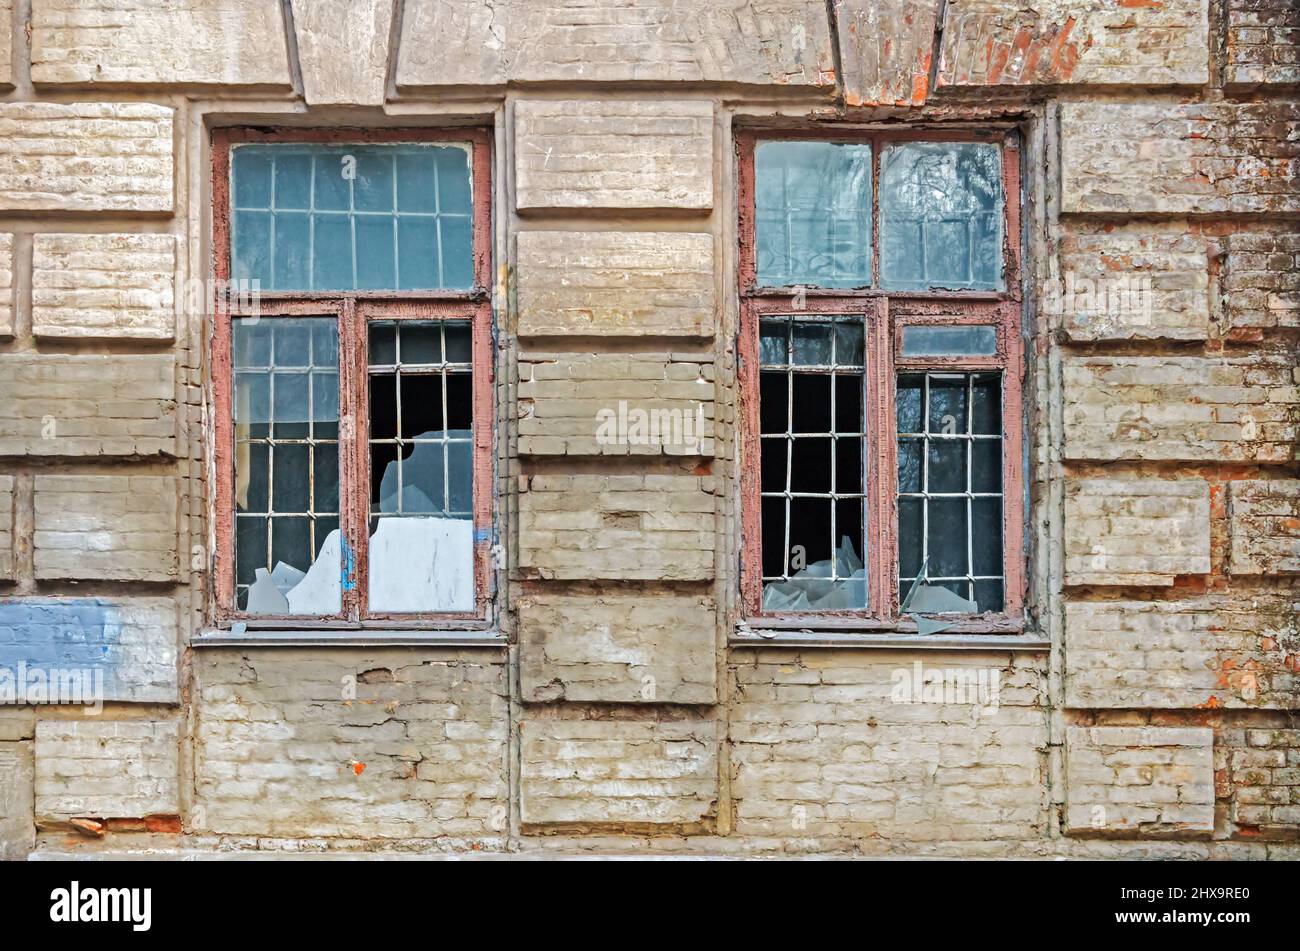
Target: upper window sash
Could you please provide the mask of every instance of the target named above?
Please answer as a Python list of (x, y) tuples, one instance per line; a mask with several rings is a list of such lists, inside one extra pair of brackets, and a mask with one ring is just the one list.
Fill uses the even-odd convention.
[(920, 295), (1002, 298), (1017, 296), (1019, 212), (1019, 146), (1014, 131), (742, 133), (737, 136), (741, 193), (741, 293), (764, 295), (787, 293), (793, 287), (815, 294)]

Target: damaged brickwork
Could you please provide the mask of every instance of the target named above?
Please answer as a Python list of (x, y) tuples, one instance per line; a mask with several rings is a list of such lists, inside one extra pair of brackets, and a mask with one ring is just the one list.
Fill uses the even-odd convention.
[[(185, 0), (181, 2), (0, 0), (0, 858), (125, 850), (446, 851), (1300, 859), (1300, 368), (1300, 145), (1296, 5), (1288, 0), (747, 0)], [(995, 627), (970, 622), (923, 638), (910, 618), (885, 630), (849, 616), (794, 624), (747, 617), (741, 602), (741, 480), (748, 470), (740, 317), (742, 231), (753, 224), (736, 141), (785, 133), (850, 138), (901, 130), (989, 132), (1017, 147), (1011, 222), (1023, 343), (1023, 470), (1025, 613)], [(474, 539), (484, 618), (333, 625), (232, 623), (219, 607), (232, 553), (218, 544), (217, 479), (232, 470), (217, 418), (220, 359), (214, 262), (232, 227), (219, 211), (230, 183), (213, 179), (214, 131), (228, 127), (304, 131), (335, 143), (473, 127), (490, 144), (490, 221), (480, 260), (495, 281), (463, 296), (493, 314), (480, 371), (491, 426), (478, 429), (489, 514)], [(341, 588), (359, 578), (345, 543)]]

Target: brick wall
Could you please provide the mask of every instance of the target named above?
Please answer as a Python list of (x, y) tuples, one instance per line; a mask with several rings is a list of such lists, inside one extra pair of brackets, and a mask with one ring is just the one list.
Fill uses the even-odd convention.
[[(143, 829), (161, 846), (345, 849), (621, 849), (1077, 855), (1163, 854), (1300, 856), (1294, 725), (1300, 653), (1298, 294), (1295, 8), (1288, 0), (1116, 4), (1107, 0), (761, 0), (739, 5), (696, 0), (298, 1), (0, 0), (0, 511), (0, 665), (101, 670), (101, 716), (36, 705), (0, 706), (0, 856), (57, 848), (71, 818), (107, 819), (109, 832)], [(1030, 599), (1025, 634), (1000, 632), (997, 651), (954, 632), (921, 641), (904, 632), (752, 629), (738, 608), (740, 450), (736, 289), (740, 218), (735, 132), (954, 121), (1018, 126), (1025, 197), (1027, 559)], [(282, 125), (288, 115), (310, 126), (491, 124), (496, 418), (491, 631), (400, 631), (441, 643), (210, 647), (215, 525), (211, 327), (204, 307), (212, 257), (209, 128), (229, 124)]]

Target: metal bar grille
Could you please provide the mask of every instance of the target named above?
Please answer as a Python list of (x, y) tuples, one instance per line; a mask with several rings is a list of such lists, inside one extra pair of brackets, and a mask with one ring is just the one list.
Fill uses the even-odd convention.
[(899, 373), (897, 394), (898, 440), (899, 588), (901, 600), (928, 559), (927, 583), (944, 586), (963, 597), (975, 600), (980, 611), (1001, 610), (1003, 601), (1002, 516), (1002, 441), (1000, 373)]
[[(760, 435), (760, 496), (763, 520), (762, 582), (808, 581), (808, 565), (825, 560), (830, 570), (814, 576), (830, 582), (863, 581), (865, 508), (864, 321), (861, 315), (768, 316), (761, 321), (760, 348), (761, 399), (770, 402), (759, 410), (764, 422)], [(865, 584), (859, 585), (863, 593), (851, 607), (865, 607)], [(846, 537), (853, 552), (850, 557), (841, 544)], [(845, 563), (846, 556), (859, 563)]]
[(256, 568), (273, 569), (280, 560), (303, 572), (314, 562), (328, 533), (339, 527), (339, 397), (337, 327), (335, 317), (242, 319), (233, 320), (236, 398), (234, 404), (237, 479), (236, 546), (237, 599), (242, 609)]
[(472, 361), (471, 322), (467, 321), (372, 321), (369, 328), (371, 495), (371, 530), (381, 516), (434, 515), (468, 519), (472, 517), (473, 447)]

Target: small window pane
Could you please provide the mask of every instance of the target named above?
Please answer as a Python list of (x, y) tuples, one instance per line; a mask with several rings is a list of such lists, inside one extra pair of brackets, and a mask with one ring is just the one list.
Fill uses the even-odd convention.
[(997, 332), (994, 326), (905, 326), (902, 331), (903, 336), (902, 353), (903, 357), (945, 356), (995, 356), (997, 351)]
[(467, 289), (473, 286), (472, 197), (469, 147), (457, 145), (319, 145), (247, 144), (232, 149), (232, 278), (258, 281), (263, 290)]
[(473, 516), (472, 367), (445, 363), (442, 356), (456, 346), (452, 340), (468, 339), (468, 321), (404, 321), (371, 323), (369, 336), (370, 376), (371, 524), (368, 601), (371, 613), (466, 612), (474, 608), (473, 549)]
[[(990, 402), (996, 410), (1000, 381), (999, 374), (912, 373), (898, 375), (899, 428), (897, 472), (899, 587), (901, 601), (925, 565), (924, 583), (945, 588), (964, 598), (974, 598), (979, 612), (1003, 610), (1002, 455), (1001, 418), (988, 412)], [(916, 428), (924, 419), (930, 422), (924, 433)], [(967, 407), (975, 407), (968, 424)]]
[(1002, 287), (1003, 202), (1001, 154), (997, 145), (982, 143), (909, 142), (887, 146), (882, 153), (880, 178), (881, 278), (883, 287), (894, 290), (950, 289), (995, 290)]
[(232, 323), (234, 369), (236, 592), (238, 608), (249, 613), (269, 615), (336, 615), (341, 609), (341, 537), (338, 530), (339, 414), (337, 323), (334, 317), (235, 319)]
[(760, 477), (763, 590), (762, 610), (771, 614), (863, 609), (867, 604), (862, 470), (865, 432), (863, 418), (862, 317), (853, 315), (827, 315), (807, 318), (783, 317), (764, 320), (759, 327), (763, 368), (760, 375)]
[(807, 285), (842, 288), (870, 285), (871, 279), (871, 151), (868, 145), (819, 142), (764, 142), (755, 147), (756, 260), (758, 284), (765, 286)]

